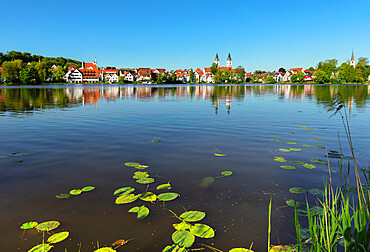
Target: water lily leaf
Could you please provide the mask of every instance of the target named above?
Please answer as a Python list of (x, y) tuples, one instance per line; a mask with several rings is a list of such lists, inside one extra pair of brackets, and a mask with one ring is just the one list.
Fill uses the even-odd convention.
[(301, 206), (300, 205), (300, 203), (294, 200), (290, 200), (286, 201), (286, 204), (289, 206), (294, 207), (294, 203), (296, 206), (297, 207)]
[(289, 189), (290, 192), (296, 194), (304, 193), (307, 191), (305, 189), (298, 187), (293, 187)]
[(69, 232), (66, 231), (64, 232), (57, 233), (53, 235), (48, 238), (47, 242), (53, 244), (60, 242), (64, 240), (69, 236)]
[(311, 145), (311, 147), (324, 149), (326, 148), (323, 146), (315, 145)]
[(133, 178), (136, 179), (148, 178), (149, 176), (150, 175), (146, 172), (142, 172), (138, 171), (140, 172), (135, 172)]
[(17, 152), (12, 154), (14, 156), (20, 156), (29, 155), (29, 153), (21, 153)]
[(328, 163), (323, 161), (319, 161), (318, 163), (317, 161), (317, 165), (326, 166), (328, 166)]
[(288, 170), (296, 170), (296, 167), (287, 165), (282, 165), (284, 166), (279, 166), (282, 168)]
[(55, 229), (61, 224), (57, 221), (46, 221), (48, 222), (44, 222), (37, 225), (36, 228), (39, 231), (45, 231), (47, 232)]
[(196, 211), (187, 211), (180, 215), (180, 218), (188, 222), (195, 222), (201, 220), (205, 217), (206, 214), (204, 212)]
[(163, 140), (159, 139), (152, 139), (151, 142), (154, 143), (161, 142)]
[(142, 178), (138, 180), (136, 180), (137, 183), (142, 184), (149, 184), (154, 182), (154, 179), (152, 178)]
[(163, 193), (159, 195), (158, 196), (158, 200), (163, 201), (170, 201), (175, 199), (180, 195), (176, 193)]
[(29, 250), (28, 252), (46, 252), (50, 251), (53, 247), (52, 245), (45, 243), (43, 244), (41, 244), (34, 247)]
[(325, 193), (324, 191), (319, 189), (313, 189), (315, 188), (311, 189), (310, 188), (309, 192), (311, 195), (319, 197), (323, 197)]
[(175, 244), (171, 246), (166, 246), (164, 250), (161, 252), (187, 252), (187, 250), (183, 247), (179, 247), (181, 246)]
[(166, 183), (168, 184), (164, 184), (157, 186), (156, 190), (157, 189), (158, 190), (167, 189), (171, 189), (171, 187), (170, 183)]
[(289, 148), (290, 151), (302, 151), (302, 149), (294, 148)]
[(11, 161), (11, 163), (21, 163), (25, 161), (22, 160), (15, 160)]
[(228, 155), (220, 153), (215, 153), (214, 155), (219, 157), (223, 157)]
[(184, 230), (190, 229), (191, 225), (187, 223), (184, 221), (180, 222), (182, 223), (177, 224), (173, 224), (173, 227), (177, 230), (181, 230), (179, 231)]
[(309, 228), (301, 228), (301, 236), (302, 240), (308, 240), (310, 237), (310, 233)]
[(104, 247), (99, 249), (98, 249), (93, 252), (115, 252), (117, 251), (109, 247)]
[(288, 162), (282, 157), (275, 157), (275, 159), (274, 160), (278, 162)]
[(31, 222), (24, 223), (20, 228), (23, 229), (31, 229), (37, 226), (39, 224), (36, 222), (31, 221)]
[(315, 140), (321, 140), (323, 139), (317, 138), (312, 138)]
[(152, 202), (156, 201), (157, 197), (154, 193), (150, 192), (145, 192), (147, 193), (141, 194), (140, 193), (139, 198), (144, 201), (148, 201)]
[(128, 243), (128, 240), (127, 240), (122, 239), (118, 240), (112, 243), (112, 247), (125, 245), (126, 244)]
[(276, 246), (272, 246), (269, 250), (269, 252), (273, 252), (288, 251), (286, 252), (295, 251), (292, 249), (295, 249), (291, 246), (287, 245), (280, 245)]
[(140, 220), (146, 217), (149, 213), (149, 209), (147, 207), (143, 206), (139, 207), (135, 207), (131, 208), (128, 212), (133, 213), (137, 213), (137, 220)]
[(312, 164), (307, 164), (307, 163), (303, 165), (305, 168), (311, 169), (315, 169), (316, 167), (316, 166)]
[(314, 215), (322, 215), (324, 211), (323, 208), (322, 208), (318, 206), (315, 206), (310, 208), (310, 212)]
[(82, 190), (78, 189), (74, 189), (70, 191), (70, 194), (73, 195), (80, 195), (82, 192)]
[(308, 216), (307, 211), (303, 209), (297, 209), (297, 214), (300, 216)]
[(228, 251), (230, 252), (255, 252), (253, 250), (242, 248), (234, 248), (230, 250)]
[(215, 236), (215, 233), (213, 229), (207, 225), (203, 224), (195, 224), (194, 226), (190, 226), (190, 232), (194, 235), (201, 238), (211, 238)]
[(233, 172), (231, 171), (224, 171), (220, 173), (224, 176), (229, 176), (233, 174)]
[(138, 164), (140, 165), (135, 166), (135, 168), (141, 170), (145, 169), (149, 167), (148, 165), (144, 165)]
[(56, 198), (61, 199), (65, 199), (70, 197), (70, 194), (58, 194), (60, 195), (56, 195)]
[(282, 148), (277, 149), (282, 152), (290, 152), (290, 150), (288, 149)]
[(140, 165), (140, 163), (134, 162), (127, 162), (123, 164), (126, 166), (131, 167), (135, 167), (139, 165)]
[(10, 156), (0, 156), (0, 158), (8, 158)]
[(293, 132), (287, 132), (290, 134), (296, 134)]
[(281, 142), (287, 142), (285, 141), (274, 138), (269, 140)]
[(311, 145), (302, 145), (305, 147), (311, 147)]
[(287, 144), (293, 144), (293, 145), (298, 143), (294, 142), (287, 142)]
[(304, 162), (300, 161), (289, 161), (289, 163), (296, 164), (306, 164)]
[(191, 233), (188, 231), (175, 231), (172, 235), (172, 239), (174, 243), (179, 245), (179, 246), (188, 248), (192, 246), (195, 240), (195, 236)]
[(116, 199), (115, 203), (118, 204), (124, 204), (131, 203), (135, 201), (136, 201), (139, 196), (140, 195), (129, 194), (125, 194), (121, 196)]
[(305, 127), (299, 126), (301, 127), (297, 127), (300, 128), (310, 130), (312, 130), (312, 128)]
[(86, 192), (88, 192), (93, 190), (96, 188), (93, 186), (87, 186), (83, 188), (82, 187), (81, 191)]
[(309, 161), (313, 163), (316, 163), (322, 161), (324, 160), (318, 159), (310, 159)]
[(125, 194), (130, 194), (135, 191), (135, 189), (131, 187), (123, 187), (125, 188), (120, 188), (116, 190), (115, 191), (113, 194), (113, 195), (119, 197), (117, 196), (121, 196)]
[(203, 183), (207, 183), (210, 184), (214, 182), (216, 180), (212, 177), (207, 177), (202, 180)]

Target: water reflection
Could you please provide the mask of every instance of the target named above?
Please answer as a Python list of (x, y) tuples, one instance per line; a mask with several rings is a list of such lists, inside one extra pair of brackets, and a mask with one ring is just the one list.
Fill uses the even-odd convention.
[(167, 100), (173, 100), (190, 99), (210, 101), (212, 104), (216, 114), (221, 108), (226, 109), (230, 113), (232, 102), (242, 101), (245, 97), (258, 96), (276, 96), (280, 101), (289, 100), (297, 101), (307, 99), (315, 101), (319, 104), (325, 104), (329, 103), (337, 92), (340, 92), (351, 110), (352, 106), (358, 108), (366, 108), (369, 98), (370, 86), (366, 85), (242, 85), (214, 86), (202, 85), (196, 86), (192, 85), (166, 86), (120, 86), (84, 86), (36, 88), (4, 88), (0, 89), (0, 115), (4, 115), (4, 111), (19, 114), (46, 109), (61, 108), (66, 108), (76, 106), (93, 106), (97, 108), (100, 101), (133, 100), (143, 101), (154, 100), (166, 101)]

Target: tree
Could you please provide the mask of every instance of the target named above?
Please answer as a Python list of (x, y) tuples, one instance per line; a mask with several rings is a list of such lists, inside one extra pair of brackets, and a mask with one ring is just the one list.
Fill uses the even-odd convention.
[(53, 79), (59, 82), (60, 81), (62, 81), (64, 77), (66, 72), (65, 70), (66, 70), (62, 65), (58, 65), (56, 69), (54, 70), (53, 71)]
[(355, 81), (356, 77), (356, 73), (355, 68), (354, 68), (350, 65), (348, 63), (344, 63), (339, 67), (338, 72), (339, 70), (338, 77), (342, 82), (351, 83), (352, 83)]
[(20, 79), (22, 84), (33, 84), (38, 83), (38, 73), (36, 69), (33, 65), (28, 66), (30, 67), (23, 68), (22, 72), (21, 73)]
[(260, 81), (260, 76), (257, 74), (253, 74), (251, 80), (252, 83), (259, 83)]
[(272, 84), (276, 83), (275, 78), (274, 80), (273, 76), (269, 76), (265, 79), (265, 83), (266, 82), (270, 84)]
[(194, 80), (194, 72), (192, 68), (190, 71), (190, 80), (188, 81), (193, 82)]
[(314, 71), (315, 70), (314, 67), (310, 67), (309, 69), (308, 67), (308, 71)]
[(292, 74), (291, 78), (291, 82), (296, 83), (302, 83), (304, 82), (305, 74), (301, 72), (297, 74)]
[(335, 72), (337, 70), (336, 65), (337, 67), (338, 60), (334, 59), (330, 59), (332, 60), (327, 60), (324, 62), (319, 62), (317, 66), (317, 70), (322, 70), (330, 77), (334, 71)]
[(314, 81), (315, 79), (315, 82), (323, 84), (328, 82), (329, 80), (329, 78), (326, 72), (322, 70), (319, 70), (315, 72), (314, 77), (315, 75)]
[(238, 66), (235, 70), (235, 77), (237, 82), (240, 83), (246, 82), (245, 81), (245, 70), (243, 66)]
[(213, 63), (211, 67), (211, 71), (212, 75), (216, 75), (216, 74), (218, 70), (218, 64), (217, 63)]
[(5, 61), (2, 66), (3, 70), (2, 79), (3, 77), (6, 82), (13, 83), (19, 83), (20, 81), (20, 77), (23, 65), (23, 64), (22, 60), (16, 60), (14, 61)]
[(38, 73), (38, 77), (42, 82), (46, 81), (47, 78), (49, 73), (49, 68), (48, 68), (46, 63), (44, 62), (39, 62), (39, 63), (35, 65), (35, 67)]
[(355, 81), (358, 83), (363, 83), (364, 81), (364, 72), (365, 68), (364, 71), (362, 68), (358, 67), (356, 67), (355, 70)]
[(356, 66), (356, 82), (361, 82), (361, 83), (365, 80), (367, 80), (367, 75), (368, 77), (367, 71), (367, 67), (369, 63), (369, 62), (368, 58), (364, 58), (362, 57), (358, 59), (358, 62)]

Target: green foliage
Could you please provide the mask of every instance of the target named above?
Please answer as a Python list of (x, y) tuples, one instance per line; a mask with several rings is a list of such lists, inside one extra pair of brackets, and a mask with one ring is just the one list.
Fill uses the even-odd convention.
[(20, 79), (22, 84), (34, 84), (39, 83), (38, 71), (37, 70), (32, 64), (31, 66), (24, 68), (21, 73)]
[(11, 83), (20, 83), (20, 78), (23, 66), (23, 64), (22, 60), (17, 60), (13, 61), (5, 61), (2, 66), (3, 70), (2, 77), (6, 82)]
[(355, 68), (354, 68), (350, 65), (348, 63), (344, 63), (339, 67), (338, 72), (339, 70), (338, 76), (339, 80), (343, 81), (341, 82), (351, 83), (355, 82), (356, 77), (356, 73)]
[(323, 84), (328, 82), (329, 81), (329, 77), (326, 72), (322, 70), (317, 70), (319, 71), (316, 71), (314, 75), (315, 77), (315, 82)]
[(246, 81), (245, 74), (246, 73), (244, 67), (242, 66), (238, 66), (235, 70), (235, 77), (236, 83), (244, 83)]
[(211, 70), (210, 70), (213, 76), (215, 76), (219, 70), (218, 68), (218, 64), (217, 63), (213, 63), (211, 67), (210, 66)]
[(336, 68), (338, 61), (339, 60), (333, 59), (329, 60), (324, 61), (326, 62), (319, 62), (317, 66), (317, 70), (321, 70), (325, 72), (328, 77), (330, 77), (334, 71), (335, 72), (337, 70)]
[(267, 78), (266, 76), (265, 82), (271, 84), (272, 84), (276, 83), (275, 78), (274, 80), (273, 76), (268, 76)]
[(301, 72), (297, 74), (293, 74), (291, 77), (291, 82), (296, 83), (303, 83), (304, 81), (305, 74)]
[(128, 212), (133, 213), (137, 213), (137, 220), (140, 220), (146, 217), (149, 213), (149, 209), (147, 207), (143, 206), (139, 207), (135, 207), (131, 208)]

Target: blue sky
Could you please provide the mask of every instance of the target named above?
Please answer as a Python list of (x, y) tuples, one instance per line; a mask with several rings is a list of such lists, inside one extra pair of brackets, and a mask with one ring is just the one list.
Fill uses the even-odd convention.
[(4, 52), (12, 50), (23, 51), (46, 56), (61, 56), (91, 62), (97, 56), (99, 66), (168, 68), (167, 69), (209, 67), (218, 51), (222, 66), (226, 65), (227, 53), (231, 53), (234, 66), (243, 65), (249, 72), (257, 69), (276, 70), (281, 67), (290, 68), (315, 66), (319, 61), (336, 58), (340, 63), (349, 59), (354, 48), (356, 57), (370, 57), (370, 20), (369, 16), (370, 0), (304, 1), (274, 1), (262, 0), (256, 1), (238, 0), (160, 1), (112, 1), (28, 1), (2, 1), (2, 26), (0, 40), (0, 51)]

